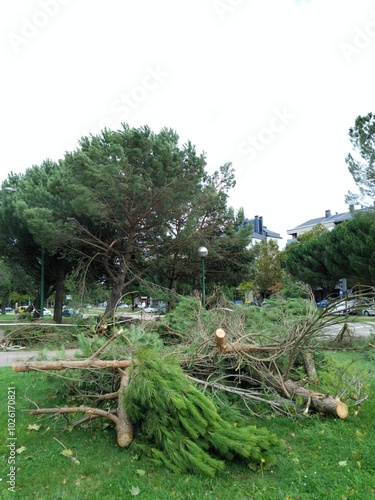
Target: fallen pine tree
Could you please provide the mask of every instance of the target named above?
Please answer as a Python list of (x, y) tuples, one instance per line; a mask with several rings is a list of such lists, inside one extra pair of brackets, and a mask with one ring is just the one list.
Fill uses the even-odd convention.
[[(316, 309), (306, 309), (302, 318), (294, 313), (288, 317), (288, 310), (283, 309), (279, 319), (275, 320), (277, 309), (271, 311), (273, 319), (268, 329), (266, 311), (256, 309), (244, 311), (262, 325), (262, 330), (239, 325), (237, 313), (223, 308), (210, 311), (202, 310), (199, 301), (191, 300), (186, 308), (188, 319), (184, 328), (176, 329), (176, 318), (166, 326), (160, 320), (156, 327), (148, 321), (146, 330), (132, 325), (128, 331), (120, 330), (110, 338), (97, 336), (89, 337), (78, 335), (84, 359), (19, 363), (12, 368), (17, 372), (40, 370), (66, 370), (71, 383), (66, 392), (71, 404), (55, 408), (38, 408), (30, 412), (36, 415), (46, 414), (70, 416), (81, 413), (81, 417), (69, 423), (74, 427), (99, 418), (105, 418), (112, 422), (116, 429), (118, 445), (122, 447), (138, 447), (158, 462), (164, 463), (174, 470), (197, 470), (211, 474), (220, 469), (222, 460), (243, 456), (250, 462), (264, 460), (277, 448), (277, 438), (260, 429), (243, 425), (254, 445), (254, 450), (245, 455), (224, 445), (225, 436), (236, 442), (233, 426), (222, 418), (213, 402), (218, 391), (237, 396), (251, 412), (255, 404), (266, 405), (283, 413), (288, 413), (288, 401), (293, 415), (314, 412), (346, 418), (349, 411), (345, 403), (318, 390), (305, 387), (305, 381), (318, 380), (313, 357), (316, 337), (329, 320), (316, 314)], [(221, 436), (217, 450), (207, 434), (216, 424), (219, 428), (217, 436)], [(304, 364), (305, 376), (294, 378), (296, 362)], [(212, 451), (212, 464), (206, 471), (202, 464), (211, 460), (198, 450), (201, 445), (205, 453)], [(218, 327), (214, 337), (210, 328), (215, 322)], [(200, 464), (194, 469), (195, 451)], [(198, 393), (205, 397), (203, 406)], [(212, 408), (206, 415), (202, 408)], [(256, 444), (258, 437), (264, 444)], [(201, 394), (208, 389), (209, 395)], [(141, 345), (150, 348), (144, 351)]]
[(118, 371), (120, 376), (120, 386), (118, 391), (107, 396), (101, 395), (98, 399), (117, 400), (116, 409), (108, 410), (87, 406), (50, 408), (41, 408), (30, 410), (31, 414), (65, 415), (83, 413), (84, 417), (70, 424), (74, 426), (100, 417), (107, 418), (115, 424), (117, 435), (117, 442), (120, 447), (128, 447), (136, 436), (136, 446), (149, 456), (157, 463), (166, 465), (172, 470), (178, 472), (197, 472), (212, 476), (217, 472), (224, 469), (226, 461), (240, 458), (249, 462), (266, 466), (273, 462), (276, 451), (280, 444), (279, 439), (265, 428), (258, 428), (253, 425), (243, 425), (233, 424), (222, 418), (212, 400), (196, 388), (195, 384), (186, 377), (175, 357), (161, 355), (156, 350), (140, 348), (132, 361), (115, 361), (98, 364), (93, 358), (82, 361), (30, 362), (12, 366), (15, 372), (22, 372), (35, 370), (74, 369), (89, 369), (94, 366)]

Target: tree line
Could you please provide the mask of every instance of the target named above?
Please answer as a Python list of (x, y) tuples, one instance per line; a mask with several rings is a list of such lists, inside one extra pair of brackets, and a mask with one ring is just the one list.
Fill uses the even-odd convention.
[[(354, 210), (355, 204), (375, 201), (375, 116), (371, 113), (363, 117), (359, 116), (348, 133), (354, 150), (345, 158), (349, 170), (359, 189), (359, 194), (348, 192), (345, 200), (352, 205), (352, 218), (330, 232), (322, 226), (317, 226), (281, 251), (273, 240), (250, 246), (253, 227), (247, 221), (243, 208), (236, 211), (228, 205), (229, 192), (235, 185), (234, 169), (230, 163), (226, 163), (209, 175), (204, 154), (198, 154), (189, 140), (181, 146), (177, 132), (166, 128), (155, 134), (149, 127), (131, 128), (125, 123), (120, 130), (103, 130), (100, 134), (82, 137), (75, 151), (68, 152), (57, 162), (48, 159), (27, 169), (23, 174), (9, 173), (3, 184), (0, 212), (0, 294), (3, 305), (8, 301), (11, 285), (19, 291), (33, 291), (33, 302), (38, 310), (41, 300), (55, 296), (54, 321), (61, 322), (61, 312), (67, 287), (70, 283), (83, 294), (86, 289), (110, 290), (105, 314), (112, 313), (123, 296), (137, 292), (162, 298), (172, 304), (178, 294), (190, 294), (201, 289), (201, 263), (196, 250), (203, 245), (209, 249), (206, 267), (206, 285), (210, 291), (218, 287), (226, 291), (235, 288), (245, 296), (251, 289), (261, 298), (276, 292), (293, 295), (293, 283), (297, 281), (331, 292), (340, 278), (346, 277), (351, 287), (358, 284), (374, 286), (375, 276), (375, 214), (372, 202), (367, 209)], [(4, 192), (9, 186), (14, 192)]]

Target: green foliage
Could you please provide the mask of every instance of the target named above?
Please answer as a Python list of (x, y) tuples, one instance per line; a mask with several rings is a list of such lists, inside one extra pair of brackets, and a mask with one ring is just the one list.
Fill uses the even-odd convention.
[[(11, 326), (5, 330), (5, 334), (7, 342), (23, 346), (29, 349), (37, 349), (46, 346), (50, 349), (58, 349), (63, 344), (68, 348), (76, 347), (76, 341), (75, 337), (76, 329), (68, 327), (63, 329), (54, 327), (53, 325), (41, 325), (36, 322), (31, 321), (31, 317), (30, 313), (22, 313), (28, 318), (27, 325), (25, 319), (22, 319), (22, 324), (18, 326)], [(19, 320), (21, 315), (17, 315), (17, 319)]]
[(269, 296), (272, 292), (272, 291), (280, 289), (281, 284), (283, 277), (283, 272), (281, 264), (281, 257), (282, 255), (279, 250), (277, 243), (272, 240), (268, 242), (261, 241), (263, 242), (257, 244), (258, 249), (256, 251), (257, 256), (253, 268), (252, 278), (254, 282), (254, 286), (258, 293), (262, 297)]
[(300, 235), (297, 239), (299, 243), (303, 243), (311, 240), (315, 238), (320, 236), (325, 233), (328, 233), (329, 230), (322, 224), (318, 223), (310, 230)]
[(210, 314), (202, 308), (200, 300), (197, 297), (187, 296), (180, 299), (176, 307), (169, 312), (166, 316), (158, 325), (158, 330), (162, 335), (166, 330), (168, 334), (177, 334), (177, 336), (181, 338), (186, 336), (191, 337), (192, 332), (196, 331), (201, 326), (202, 322), (209, 322)]
[(149, 349), (139, 349), (131, 372), (131, 382), (124, 395), (124, 403), (130, 419), (136, 427), (136, 439), (143, 451), (150, 454), (157, 463), (162, 463), (177, 472), (187, 471), (205, 474), (212, 476), (217, 472), (223, 470), (225, 465), (224, 460), (244, 459), (250, 462), (271, 462), (274, 458), (273, 454), (278, 443), (277, 437), (264, 429), (258, 429), (254, 426), (236, 426), (222, 419), (212, 401), (200, 391), (187, 379), (174, 357), (163, 357)]
[[(317, 366), (319, 378), (319, 387), (323, 387), (326, 393), (339, 398), (351, 409), (358, 411), (361, 407), (360, 405), (372, 395), (371, 383), (373, 382), (374, 375), (373, 362), (369, 360), (362, 354), (353, 353), (352, 355), (344, 354), (340, 352), (333, 353), (325, 352), (322, 359)], [(361, 359), (361, 363), (357, 362)]]
[(306, 283), (313, 288), (320, 286), (329, 288), (334, 285), (336, 279), (332, 276), (330, 268), (325, 259), (326, 250), (329, 245), (330, 232), (323, 232), (311, 238), (305, 238), (304, 242), (292, 244), (286, 248), (285, 254), (285, 265), (286, 271), (292, 275), (295, 279)]
[(339, 278), (346, 277), (351, 287), (358, 284), (365, 285), (375, 285), (375, 251), (375, 212), (371, 209), (354, 213), (351, 219), (339, 225), (332, 231), (327, 231), (310, 238), (288, 246), (285, 252), (286, 256), (285, 263), (286, 269), (294, 278), (309, 284), (313, 288), (319, 286), (328, 290), (333, 290)]
[[(75, 369), (67, 371), (67, 376), (64, 380), (59, 392), (60, 396), (71, 398), (79, 398), (82, 403), (92, 402), (92, 395), (98, 395), (115, 392), (119, 389), (120, 377), (117, 371), (105, 370), (81, 370)], [(154, 349), (156, 353), (161, 350), (163, 343), (156, 332), (148, 332), (134, 325), (130, 325), (120, 336), (101, 351), (100, 355), (100, 359), (131, 359), (140, 347), (148, 347)], [(81, 357), (85, 359), (91, 356), (105, 345), (109, 339), (105, 337), (97, 335), (89, 336), (79, 333), (77, 338), (81, 352), (77, 357)]]
[[(151, 347), (154, 349), (159, 350), (163, 347), (163, 343), (156, 331), (147, 331), (140, 327), (135, 325), (130, 325), (129, 328), (125, 329), (118, 338), (107, 346), (101, 354), (101, 359), (117, 359), (124, 358), (128, 359), (136, 352), (139, 347)], [(77, 339), (84, 358), (89, 357), (99, 349), (103, 347), (108, 340), (107, 337), (98, 335), (87, 336), (81, 333), (77, 335)]]

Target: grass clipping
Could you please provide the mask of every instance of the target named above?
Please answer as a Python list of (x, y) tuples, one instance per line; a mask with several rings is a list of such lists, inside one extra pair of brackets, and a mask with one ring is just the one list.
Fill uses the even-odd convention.
[(269, 465), (274, 459), (274, 452), (279, 443), (278, 438), (266, 429), (249, 426), (238, 426), (223, 419), (219, 414), (212, 400), (201, 392), (187, 379), (177, 361), (172, 357), (162, 357), (155, 351), (148, 349), (139, 349), (131, 369), (130, 383), (123, 396), (128, 415), (135, 428), (137, 444), (158, 463), (165, 465), (175, 472), (201, 473), (211, 476), (224, 469), (226, 461), (239, 459), (262, 465)]

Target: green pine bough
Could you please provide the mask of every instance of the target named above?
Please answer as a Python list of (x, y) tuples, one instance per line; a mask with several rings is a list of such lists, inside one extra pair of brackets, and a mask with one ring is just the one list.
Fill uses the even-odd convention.
[(157, 463), (165, 465), (175, 472), (183, 472), (200, 473), (212, 476), (217, 472), (223, 470), (226, 462), (238, 459), (257, 464), (268, 465), (274, 461), (274, 455), (280, 442), (276, 435), (270, 433), (267, 429), (254, 426), (238, 426), (223, 419), (212, 400), (196, 388), (192, 382), (188, 380), (174, 357), (161, 357), (159, 353), (150, 349), (139, 349), (130, 372), (130, 383), (123, 395), (125, 408), (135, 430), (135, 446), (139, 446)]

